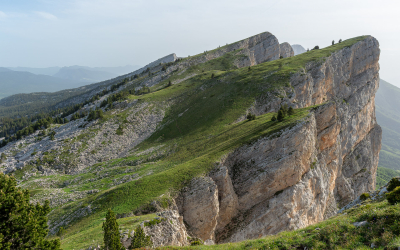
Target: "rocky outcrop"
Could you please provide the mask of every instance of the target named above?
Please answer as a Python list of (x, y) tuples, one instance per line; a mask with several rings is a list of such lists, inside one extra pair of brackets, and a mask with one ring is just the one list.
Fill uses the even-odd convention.
[(286, 42), (285, 42), (281, 44), (280, 45), (280, 57), (285, 58), (294, 56), (294, 51), (290, 44)]
[[(296, 108), (318, 105), (306, 118), (294, 125), (278, 131), (249, 145), (242, 146), (226, 156), (217, 168), (209, 174), (210, 178), (204, 177), (204, 184), (191, 184), (190, 191), (185, 191), (183, 200), (187, 200), (186, 208), (182, 215), (190, 228), (193, 224), (199, 238), (206, 240), (216, 231), (216, 242), (231, 242), (256, 238), (286, 230), (293, 230), (319, 222), (337, 213), (338, 207), (342, 207), (362, 194), (375, 189), (376, 172), (381, 144), (381, 129), (376, 122), (374, 97), (379, 85), (379, 43), (372, 37), (368, 37), (361, 41), (334, 53), (323, 61), (309, 63), (304, 70), (292, 76), (291, 87), (281, 93), (285, 97), (280, 99), (268, 98), (258, 101), (254, 108), (258, 113), (275, 111), (284, 103)], [(208, 215), (209, 227), (198, 227), (199, 220), (203, 224)], [(193, 209), (194, 213), (188, 212)]]
[(216, 183), (209, 177), (201, 177), (192, 180), (189, 186), (184, 190), (181, 198), (177, 202), (180, 214), (182, 214), (185, 222), (188, 226), (188, 228), (193, 235), (200, 238), (204, 241), (211, 239), (214, 240), (217, 222), (217, 218), (219, 214), (219, 208), (218, 191)]
[(178, 212), (174, 210), (167, 210), (157, 214), (161, 222), (157, 224), (152, 226), (144, 227), (145, 234), (150, 236), (153, 243), (153, 247), (167, 246), (171, 245), (178, 246), (184, 246), (189, 245), (188, 239), (188, 235), (183, 220), (182, 216), (180, 216)]

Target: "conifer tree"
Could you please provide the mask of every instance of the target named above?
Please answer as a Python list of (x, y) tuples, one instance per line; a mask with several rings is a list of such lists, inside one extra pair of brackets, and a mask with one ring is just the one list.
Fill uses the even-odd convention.
[(139, 224), (135, 230), (135, 232), (131, 242), (131, 245), (129, 246), (129, 250), (145, 247), (151, 247), (153, 244), (151, 240), (150, 236), (146, 236), (142, 227)]
[(120, 240), (120, 236), (118, 223), (117, 223), (115, 214), (114, 213), (111, 209), (108, 209), (108, 211), (106, 215), (106, 221), (104, 222), (102, 227), (104, 232), (104, 249), (107, 250), (122, 250), (124, 249)]
[(273, 115), (271, 119), (271, 121), (276, 121), (277, 119), (275, 115)]
[(53, 240), (47, 240), (44, 238), (48, 235), (47, 215), (50, 211), (49, 203), (47, 200), (43, 206), (39, 204), (34, 205), (29, 202), (30, 196), (28, 190), (17, 187), (17, 183), (14, 177), (0, 173), (0, 249), (5, 250), (30, 249), (53, 250), (60, 250), (60, 243), (59, 239)]
[(294, 109), (291, 107), (289, 107), (287, 114), (290, 116), (294, 114)]
[(278, 112), (277, 119), (279, 122), (283, 121), (284, 117), (283, 111), (280, 109)]

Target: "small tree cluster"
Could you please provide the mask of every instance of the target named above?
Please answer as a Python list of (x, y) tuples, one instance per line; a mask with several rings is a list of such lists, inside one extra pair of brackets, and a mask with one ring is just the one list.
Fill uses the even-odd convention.
[(102, 119), (104, 117), (102, 109), (95, 109), (97, 110), (92, 110), (90, 111), (88, 116), (87, 121), (90, 121), (98, 119)]
[(248, 113), (246, 117), (248, 120), (249, 121), (255, 120), (256, 119), (256, 115), (251, 113)]
[(55, 139), (55, 135), (56, 133), (53, 129), (53, 131), (49, 133), (49, 136), (50, 140), (54, 140)]
[[(289, 109), (287, 104), (285, 104), (281, 106), (278, 112), (277, 117), (276, 119), (281, 122), (286, 116), (290, 116), (294, 114), (294, 109), (291, 107), (289, 107)], [(275, 118), (273, 115), (273, 118), (271, 120)]]
[(140, 225), (136, 227), (135, 232), (133, 237), (132, 238), (130, 247), (129, 245), (129, 250), (134, 249), (136, 249), (146, 247), (152, 247), (153, 244), (151, 240), (150, 236), (146, 236), (144, 231), (142, 227)]

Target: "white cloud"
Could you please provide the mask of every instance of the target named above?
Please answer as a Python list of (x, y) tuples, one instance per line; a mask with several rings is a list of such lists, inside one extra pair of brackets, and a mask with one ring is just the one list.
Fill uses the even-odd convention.
[(58, 18), (54, 15), (46, 12), (35, 11), (36, 14), (41, 17), (48, 20), (55, 20)]
[(4, 12), (0, 11), (0, 18), (6, 18), (7, 16)]

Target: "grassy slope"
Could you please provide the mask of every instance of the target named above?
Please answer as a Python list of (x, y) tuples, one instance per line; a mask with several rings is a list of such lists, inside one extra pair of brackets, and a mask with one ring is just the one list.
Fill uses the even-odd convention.
[[(141, 96), (131, 96), (131, 99), (140, 99), (139, 102), (150, 102), (156, 105), (164, 105), (166, 101), (173, 101), (173, 105), (168, 109), (162, 127), (147, 140), (138, 146), (138, 150), (145, 150), (152, 147), (161, 146), (171, 152), (155, 163), (142, 166), (136, 171), (152, 171), (151, 175), (144, 176), (139, 180), (125, 183), (110, 189), (105, 188), (99, 193), (80, 200), (53, 211), (53, 216), (60, 216), (91, 204), (96, 212), (71, 224), (62, 243), (64, 249), (71, 249), (76, 248), (79, 242), (84, 242), (85, 232), (96, 232), (100, 235), (102, 219), (107, 208), (111, 208), (118, 213), (125, 213), (130, 212), (165, 193), (170, 191), (177, 190), (187, 184), (193, 177), (204, 173), (211, 169), (216, 161), (232, 150), (246, 143), (269, 134), (278, 132), (286, 126), (291, 126), (308, 114), (308, 108), (296, 110), (295, 115), (280, 122), (270, 122), (271, 114), (262, 115), (253, 121), (234, 122), (244, 114), (254, 101), (256, 97), (268, 91), (272, 91), (284, 87), (290, 87), (289, 81), (291, 74), (304, 67), (307, 62), (322, 60), (333, 52), (356, 43), (366, 37), (358, 37), (323, 49), (308, 52), (295, 57), (282, 59), (253, 66), (250, 71), (246, 68), (236, 69), (232, 64), (234, 56), (229, 55), (192, 68), (184, 72), (178, 72), (173, 75), (173, 79), (184, 78), (191, 74), (198, 74), (193, 77), (167, 88), (162, 88), (167, 84), (168, 79), (161, 83), (158, 91)], [(83, 178), (89, 180), (92, 171), (102, 168), (112, 174), (111, 169), (123, 175), (122, 170), (127, 167), (118, 165), (122, 162), (133, 161), (147, 156), (131, 156), (126, 158), (114, 160), (95, 165)], [(92, 188), (96, 181), (89, 181), (81, 189)], [(62, 180), (76, 178), (76, 176), (56, 176)], [(83, 247), (94, 243), (87, 242)], [(211, 79), (212, 72), (216, 77)]]
[[(400, 245), (400, 205), (389, 205), (386, 200), (375, 201), (367, 200), (364, 204), (358, 207), (347, 210), (346, 213), (338, 215), (323, 222), (301, 229), (289, 232), (282, 232), (277, 235), (253, 240), (249, 240), (236, 243), (230, 243), (211, 246), (171, 247), (166, 247), (166, 249), (202, 249), (206, 250), (210, 249), (277, 249), (275, 250), (291, 249), (371, 249), (371, 243), (375, 244), (375, 249), (397, 249)], [(352, 223), (361, 221), (368, 221), (369, 225), (361, 227), (355, 227)]]

